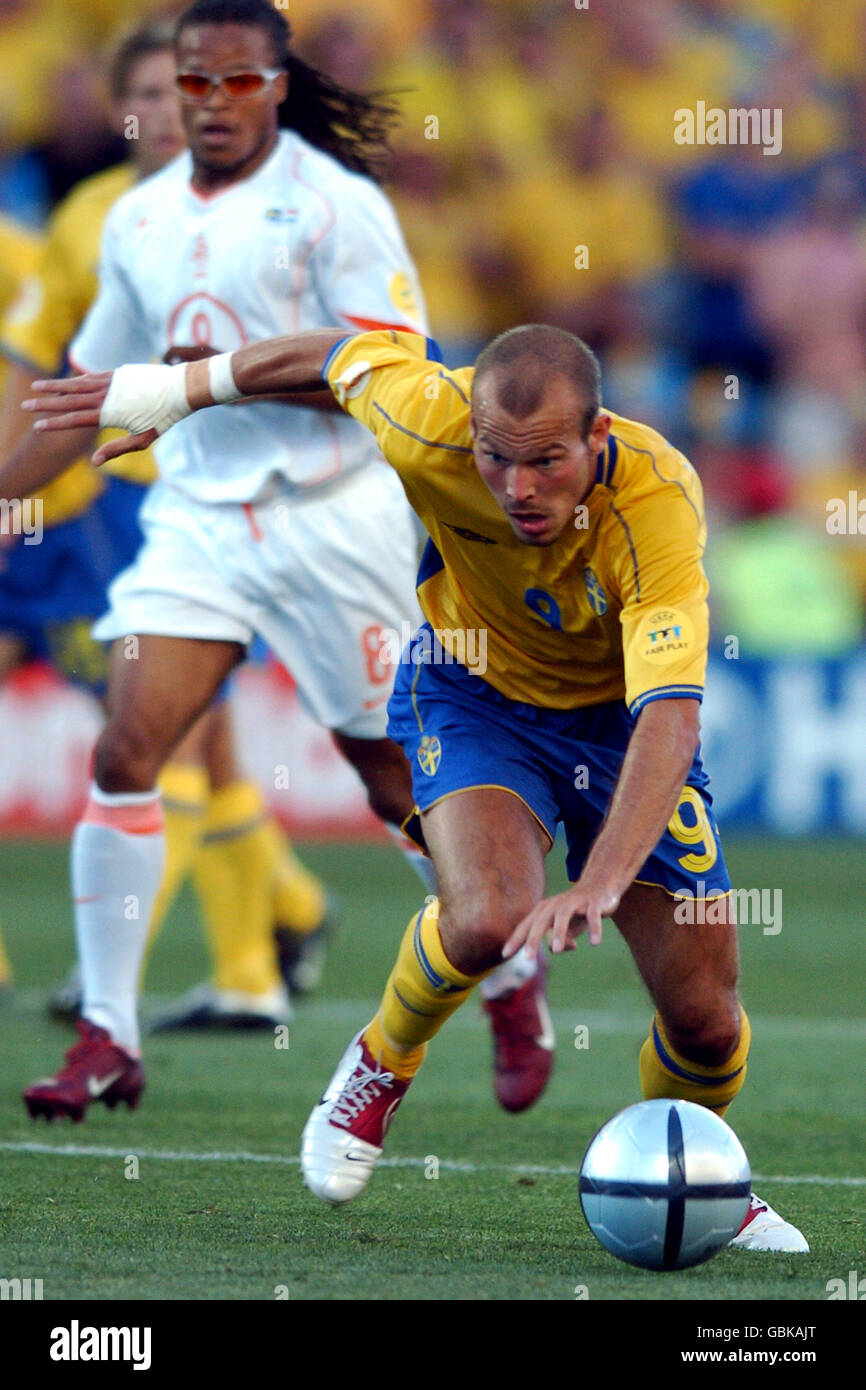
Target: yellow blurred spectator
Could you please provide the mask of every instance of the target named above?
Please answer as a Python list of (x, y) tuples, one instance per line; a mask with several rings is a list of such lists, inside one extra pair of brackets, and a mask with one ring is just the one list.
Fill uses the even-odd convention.
[(623, 163), (609, 113), (600, 108), (565, 128), (558, 143), (557, 159), (516, 179), (502, 195), (502, 216), (507, 242), (519, 263), (522, 291), (528, 300), (525, 310), (542, 319), (563, 323), (571, 308), (617, 285), (634, 286), (657, 274), (668, 262), (668, 221), (665, 207), (652, 183)]
[(289, 4), (274, 0), (275, 7), (288, 19), (299, 46), (305, 50), (308, 38), (325, 22), (337, 19), (364, 23), (381, 36), (389, 51), (398, 51), (418, 41), (425, 32), (430, 21), (430, 7), (426, 0), (365, 0), (359, 5), (358, 0), (290, 0)]
[(63, 0), (0, 0), (0, 148), (8, 150), (38, 140), (51, 124), (52, 76), (86, 35), (85, 29)]
[(606, 106), (615, 121), (627, 155), (637, 155), (650, 170), (675, 171), (707, 156), (707, 146), (675, 144), (675, 110), (686, 108), (696, 112), (699, 100), (708, 107), (730, 108), (743, 60), (734, 44), (720, 33), (687, 24), (687, 13), (668, 0), (629, 0), (596, 11), (606, 39), (607, 52), (600, 89)]
[(464, 349), (471, 356), (477, 355), (480, 345), (512, 322), (510, 280), (498, 273), (500, 248), (496, 236), (490, 234), (496, 220), (479, 214), (481, 188), (477, 184), (469, 197), (464, 187), (450, 185), (445, 164), (432, 149), (420, 146), (413, 150), (400, 150), (395, 159), (393, 184), (389, 188), (409, 247), (418, 268), (433, 336), (454, 353)]
[(384, 86), (399, 90), (399, 101), (406, 118), (397, 140), (413, 148), (422, 139), (429, 141), (454, 168), (471, 166), (484, 171), (516, 172), (544, 154), (546, 143), (545, 122), (524, 77), (509, 51), (508, 30), (501, 33), (496, 9), (485, 0), (431, 0), (435, 23), (417, 48), (396, 62), (385, 74)]

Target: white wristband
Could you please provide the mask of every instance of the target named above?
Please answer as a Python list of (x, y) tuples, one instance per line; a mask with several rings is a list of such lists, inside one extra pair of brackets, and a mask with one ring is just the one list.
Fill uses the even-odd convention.
[(232, 371), (232, 353), (222, 353), (208, 359), (209, 379), (209, 391), (216, 404), (226, 403), (240, 399), (243, 393), (239, 391), (235, 382)]
[(133, 434), (140, 434), (154, 428), (159, 435), (191, 413), (186, 394), (186, 364), (176, 366), (154, 365), (129, 365), (120, 367), (113, 372), (110, 385), (100, 412), (100, 426), (124, 429)]

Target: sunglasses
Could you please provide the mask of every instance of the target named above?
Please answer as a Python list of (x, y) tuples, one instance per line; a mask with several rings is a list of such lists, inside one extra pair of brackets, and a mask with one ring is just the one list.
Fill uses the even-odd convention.
[(175, 78), (175, 85), (183, 97), (192, 101), (208, 100), (217, 87), (230, 100), (248, 99), (261, 94), (269, 84), (282, 73), (285, 69), (257, 69), (216, 76), (195, 72), (179, 72)]

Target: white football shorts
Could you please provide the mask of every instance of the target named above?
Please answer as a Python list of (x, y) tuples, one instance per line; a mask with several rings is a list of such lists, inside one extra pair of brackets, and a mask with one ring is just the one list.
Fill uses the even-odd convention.
[(382, 463), (373, 463), (308, 496), (276, 485), (269, 501), (242, 505), (197, 502), (164, 481), (157, 482), (146, 498), (140, 515), (145, 540), (135, 562), (118, 576), (109, 588), (110, 611), (94, 625), (93, 634), (99, 641), (148, 634), (249, 643), (257, 633), (292, 674), (305, 709), (324, 726), (361, 739), (385, 737), (387, 703), (396, 673), (393, 655), (397, 639), (421, 620), (415, 592), (418, 546), (414, 517), (397, 476)]

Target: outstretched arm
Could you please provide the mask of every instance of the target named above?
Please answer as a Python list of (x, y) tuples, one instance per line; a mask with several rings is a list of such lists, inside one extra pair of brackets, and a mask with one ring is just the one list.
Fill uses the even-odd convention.
[(268, 340), (214, 357), (175, 366), (126, 366), (109, 373), (85, 375), (72, 380), (33, 382), (33, 396), (22, 407), (46, 415), (34, 427), (39, 432), (78, 428), (116, 427), (131, 431), (127, 436), (102, 446), (92, 457), (97, 465), (125, 453), (146, 449), (163, 432), (196, 410), (245, 398), (298, 394), (299, 403), (309, 403), (309, 393), (325, 390), (321, 373), (331, 349), (348, 336), (344, 330), (330, 329)]

